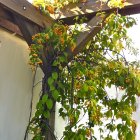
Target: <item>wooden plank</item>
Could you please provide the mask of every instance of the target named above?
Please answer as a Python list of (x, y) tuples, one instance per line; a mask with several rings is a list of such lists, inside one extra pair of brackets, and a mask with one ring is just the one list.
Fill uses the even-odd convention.
[[(76, 48), (74, 50), (68, 49), (66, 51), (68, 54), (68, 61), (69, 61), (76, 55), (80, 52), (82, 52), (82, 51), (90, 40), (98, 33), (100, 32), (100, 30), (104, 27), (105, 23), (104, 22), (105, 18), (110, 14), (107, 14), (104, 18), (98, 17), (96, 16), (91, 19), (88, 23), (87, 26), (89, 29), (87, 32), (84, 32), (80, 34), (77, 40), (76, 44)], [(66, 64), (63, 64), (64, 67)]]
[[(97, 14), (97, 12), (100, 12), (102, 8), (102, 11), (109, 12), (113, 10), (114, 10), (116, 9), (111, 9), (105, 4), (101, 4), (101, 2), (97, 1), (99, 2), (94, 2), (93, 0), (89, 0), (85, 3), (71, 4), (65, 7), (61, 10), (60, 14), (55, 15), (56, 18), (57, 16), (57, 19), (61, 20), (66, 24), (70, 25), (75, 23), (75, 20), (74, 20), (77, 15), (80, 19), (81, 18), (85, 16), (87, 19), (87, 23), (90, 19), (91, 21), (91, 18)], [(128, 15), (140, 13), (140, 0), (128, 0), (126, 1), (130, 4), (124, 7), (126, 8), (120, 9), (119, 8), (119, 12), (124, 15)]]
[(23, 36), (18, 26), (9, 21), (4, 19), (0, 17), (0, 26), (13, 33), (22, 37), (23, 37)]
[[(14, 15), (13, 16), (13, 17), (15, 21), (22, 33), (25, 40), (29, 46), (32, 44), (32, 36), (40, 32), (42, 32), (42, 28), (36, 25), (37, 24), (31, 24), (33, 23), (25, 20), (24, 19), (24, 18), (20, 16)], [(43, 65), (40, 64), (40, 66), (43, 72), (45, 73), (46, 67), (47, 69), (46, 62), (46, 57), (45, 59), (43, 54), (42, 52), (41, 56), (40, 56), (43, 63)]]
[[(99, 10), (100, 12), (101, 6), (101, 2), (99, 1), (100, 2), (96, 2), (93, 0), (87, 0), (87, 2), (83, 3), (72, 3), (66, 6), (62, 9), (61, 9), (60, 13), (56, 14), (55, 17), (59, 18), (59, 19), (71, 17), (76, 16), (83, 15), (89, 13), (95, 12), (96, 14)], [(103, 7), (101, 7), (105, 10), (109, 8), (108, 7), (107, 5), (103, 5)]]
[[(95, 16), (95, 13), (97, 12), (94, 12), (90, 14), (94, 14), (93, 18), (92, 15), (90, 18), (92, 19), (88, 22), (87, 26), (91, 27), (90, 28), (89, 32), (87, 32), (81, 33), (77, 40), (76, 47), (73, 51), (69, 49), (67, 50), (68, 56), (68, 61), (70, 61), (73, 57), (74, 56), (76, 55), (83, 50), (86, 45), (87, 45), (88, 41), (90, 41), (98, 32), (99, 34), (99, 32), (105, 24), (100, 17)], [(130, 1), (132, 2), (131, 5), (124, 7), (126, 8), (120, 9), (119, 8), (119, 12), (124, 15), (128, 15), (133, 13), (133, 14), (137, 12), (139, 12), (140, 14), (140, 0), (129, 0), (130, 3)], [(108, 12), (107, 17), (109, 14), (112, 10), (113, 9), (108, 9), (108, 11), (105, 7), (105, 10), (107, 14)], [(102, 22), (102, 26), (98, 26), (100, 22), (101, 24)]]
[(39, 26), (43, 28), (46, 27), (50, 26), (54, 21), (50, 16), (44, 15), (39, 12), (34, 6), (25, 0), (0, 0), (0, 6), (1, 6), (12, 12), (21, 16), (25, 18), (25, 19), (33, 22)]
[(6, 20), (10, 20), (8, 21), (15, 23), (12, 17), (9, 12), (5, 9), (4, 10), (1, 6), (0, 8), (0, 18), (2, 18)]
[(25, 40), (29, 46), (32, 44), (32, 36), (37, 33), (40, 32), (41, 32), (41, 30), (36, 24), (32, 24), (32, 22), (27, 21), (22, 18), (22, 17), (15, 15), (13, 15), (13, 17), (15, 21), (22, 33)]
[(87, 27), (90, 29), (86, 32), (81, 33), (77, 40), (76, 44), (76, 48), (74, 49), (72, 53), (74, 54), (72, 55), (75, 55), (82, 51), (88, 42), (102, 29), (105, 24), (105, 22), (103, 25), (103, 22), (107, 16), (103, 18), (98, 16), (93, 17), (89, 22), (88, 21)]
[[(90, 13), (96, 13), (102, 10), (103, 11), (107, 11), (111, 9), (106, 5), (108, 4), (104, 4), (99, 1), (97, 2), (92, 1), (94, 0), (86, 0), (88, 1), (84, 3), (70, 4), (69, 5), (64, 7), (61, 11), (61, 15), (56, 15), (60, 17), (58, 18), (70, 17), (82, 14), (82, 15)], [(125, 0), (130, 4), (126, 6), (125, 5), (125, 9), (130, 8), (128, 7), (133, 7), (140, 6), (140, 0)]]

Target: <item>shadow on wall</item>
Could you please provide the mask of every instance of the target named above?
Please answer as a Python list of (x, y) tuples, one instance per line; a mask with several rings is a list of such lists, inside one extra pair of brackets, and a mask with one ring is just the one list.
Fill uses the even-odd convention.
[(31, 97), (32, 79), (32, 73), (28, 65), (28, 47), (25, 41), (0, 28), (0, 140), (22, 140), (24, 137), (25, 130), (28, 122)]

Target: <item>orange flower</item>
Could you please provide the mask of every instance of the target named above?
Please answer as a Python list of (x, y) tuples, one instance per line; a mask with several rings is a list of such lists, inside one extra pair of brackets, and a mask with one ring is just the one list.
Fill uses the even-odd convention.
[(54, 33), (58, 35), (62, 35), (62, 29), (60, 28), (55, 28), (54, 31)]
[(37, 64), (42, 64), (42, 61), (38, 61)]
[(40, 37), (40, 36), (39, 32), (37, 35), (36, 33), (33, 37), (32, 35), (32, 40), (33, 40), (38, 37)]
[(64, 38), (62, 36), (60, 39), (61, 44), (64, 44)]
[(69, 27), (66, 23), (65, 25), (65, 29), (68, 30), (69, 28)]
[(38, 40), (37, 41), (38, 44), (42, 44), (42, 40), (40, 39)]
[(39, 56), (37, 54), (33, 54), (34, 58), (35, 57)]
[(32, 40), (36, 39), (35, 38), (35, 36), (32, 36)]
[(73, 52), (76, 47), (76, 44), (74, 42), (71, 47), (71, 51)]
[(54, 7), (50, 6), (45, 7), (47, 8), (47, 9), (50, 14), (54, 14)]
[(47, 33), (45, 36), (46, 41), (47, 40), (49, 39), (49, 35)]
[(40, 33), (36, 34), (34, 36), (35, 38), (40, 36)]
[(91, 137), (91, 133), (92, 135), (91, 130), (92, 129), (87, 128), (86, 131), (86, 135), (87, 137)]

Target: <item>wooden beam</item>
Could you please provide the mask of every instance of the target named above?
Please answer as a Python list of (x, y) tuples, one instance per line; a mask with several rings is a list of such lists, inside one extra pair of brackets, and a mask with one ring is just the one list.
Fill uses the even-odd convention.
[(104, 21), (108, 15), (107, 14), (104, 18), (102, 17), (96, 16), (91, 19), (88, 23), (87, 26), (87, 27), (90, 29), (86, 32), (81, 33), (77, 40), (76, 44), (76, 48), (74, 49), (72, 53), (74, 56), (80, 52), (82, 52), (82, 51), (90, 40), (96, 35), (98, 34), (96, 33), (99, 33), (104, 26), (105, 25)]
[(27, 21), (22, 18), (22, 17), (15, 15), (13, 15), (13, 17), (15, 21), (22, 33), (25, 40), (29, 46), (31, 45), (32, 41), (32, 36), (37, 33), (40, 32), (41, 32), (42, 27), (41, 30), (36, 24), (32, 24), (32, 22)]
[[(104, 20), (110, 15), (108, 14), (103, 18), (96, 16), (91, 19), (88, 23), (87, 26), (89, 29), (87, 32), (84, 32), (80, 34), (77, 40), (75, 49), (74, 50), (68, 49), (66, 51), (68, 55), (68, 62), (71, 61), (72, 58), (79, 53), (82, 52), (82, 51), (90, 40), (98, 33), (99, 33), (104, 26), (105, 24)], [(64, 62), (63, 66), (67, 65), (65, 63)]]
[(34, 6), (27, 1), (25, 0), (0, 0), (0, 6), (4, 7), (4, 8), (13, 13), (17, 15), (21, 16), (27, 20), (28, 20), (34, 23), (43, 28), (50, 26), (54, 21), (50, 16), (41, 14)]
[[(33, 23), (25, 20), (23, 20), (25, 19), (19, 16), (13, 15), (13, 17), (15, 21), (22, 33), (25, 40), (29, 46), (32, 44), (32, 36), (40, 32), (42, 32), (42, 28), (36, 25), (37, 24), (31, 24)], [(44, 66), (42, 65), (40, 65), (40, 67), (45, 74), (46, 59), (43, 57), (43, 54), (41, 54), (41, 58), (43, 62)]]
[[(87, 22), (93, 18), (91, 17), (93, 17), (98, 13), (96, 12), (100, 12), (101, 10), (105, 12), (109, 12), (114, 10), (116, 9), (111, 9), (106, 5), (108, 4), (102, 4), (100, 1), (96, 2), (92, 1), (94, 0), (86, 0), (88, 1), (84, 3), (70, 4), (62, 9), (60, 13), (61, 14), (56, 14), (55, 17), (57, 17), (57, 20), (62, 20), (65, 24), (70, 25), (75, 23), (76, 21), (74, 20), (77, 15), (80, 19), (81, 18), (85, 16), (87, 18)], [(119, 9), (119, 13), (124, 15), (128, 15), (140, 13), (140, 0), (127, 0), (127, 1), (129, 4), (122, 9)]]
[(5, 9), (1, 7), (0, 8), (0, 18), (7, 20), (9, 20), (9, 21), (14, 23), (15, 25), (15, 23), (10, 13), (11, 12), (9, 12)]
[(18, 26), (9, 21), (4, 19), (0, 17), (0, 26), (13, 33), (22, 37), (23, 37), (23, 36)]

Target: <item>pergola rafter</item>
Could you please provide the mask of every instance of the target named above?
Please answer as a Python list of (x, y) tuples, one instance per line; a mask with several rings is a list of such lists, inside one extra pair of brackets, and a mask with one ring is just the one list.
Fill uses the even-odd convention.
[(25, 0), (0, 0), (0, 7), (2, 7), (7, 10), (16, 15), (18, 15), (25, 19), (26, 20), (30, 21), (34, 23), (43, 28), (46, 27), (50, 26), (54, 21), (53, 18), (52, 18), (49, 16), (44, 15), (39, 12), (34, 6), (27, 1)]
[(87, 27), (90, 29), (87, 31), (81, 32), (78, 38), (77, 39), (76, 43), (76, 47), (72, 50), (68, 48), (66, 51), (67, 51), (68, 55), (68, 61), (70, 61), (73, 57), (74, 56), (81, 52), (85, 47), (90, 40), (103, 28), (105, 24), (104, 22), (105, 18), (110, 14), (107, 14), (104, 18), (95, 16), (87, 23)]
[[(57, 22), (57, 20), (61, 20), (68, 25), (73, 24), (76, 22), (74, 19), (77, 15), (80, 18), (84, 16), (87, 18), (87, 22), (89, 22), (96, 14), (98, 12), (102, 9), (102, 11), (109, 12), (113, 11), (115, 9), (111, 9), (105, 4), (101, 6), (101, 2), (94, 2), (91, 0), (87, 0), (87, 2), (83, 3), (70, 4), (62, 9), (60, 14), (55, 14), (55, 18), (57, 15), (58, 19), (56, 20), (47, 15), (44, 15), (31, 4), (28, 1), (24, 0), (0, 0), (0, 22), (3, 27), (8, 28), (13, 31), (13, 29), (9, 28), (10, 27), (3, 24), (3, 23), (7, 22), (2, 20), (8, 20), (9, 23), (7, 24), (11, 24), (11, 23), (15, 24), (15, 27), (14, 27), (17, 34), (21, 35), (19, 29), (20, 29), (25, 39), (30, 46), (31, 42), (31, 36), (36, 33), (41, 31), (45, 28), (49, 27), (50, 26), (55, 22)], [(128, 2), (129, 4), (122, 9), (119, 9), (119, 12), (124, 15), (128, 15), (140, 13), (140, 0), (128, 0)], [(22, 22), (20, 22), (24, 25), (22, 27), (18, 20), (18, 19), (24, 21)], [(27, 38), (27, 30), (30, 30), (31, 34), (30, 32)], [(26, 22), (26, 24), (23, 24), (23, 22)], [(24, 29), (28, 27), (28, 29)], [(29, 25), (28, 26), (27, 24), (31, 24)], [(28, 37), (28, 41), (27, 39)]]
[[(87, 22), (92, 19), (92, 17), (96, 15), (97, 13), (102, 11), (104, 12), (108, 12), (116, 10), (114, 8), (110, 9), (107, 5), (108, 4), (104, 4), (99, 1), (97, 2), (92, 1), (94, 0), (87, 0), (87, 2), (83, 3), (79, 3), (69, 4), (69, 5), (64, 7), (60, 12), (61, 13), (54, 16), (56, 17), (57, 15), (58, 20), (61, 20), (66, 24), (70, 25), (75, 23), (76, 22), (75, 17), (79, 17), (80, 18), (85, 17), (87, 18)], [(118, 12), (123, 15), (129, 15), (136, 14), (140, 13), (140, 0), (127, 0), (127, 6), (126, 6), (122, 9), (118, 9)]]

